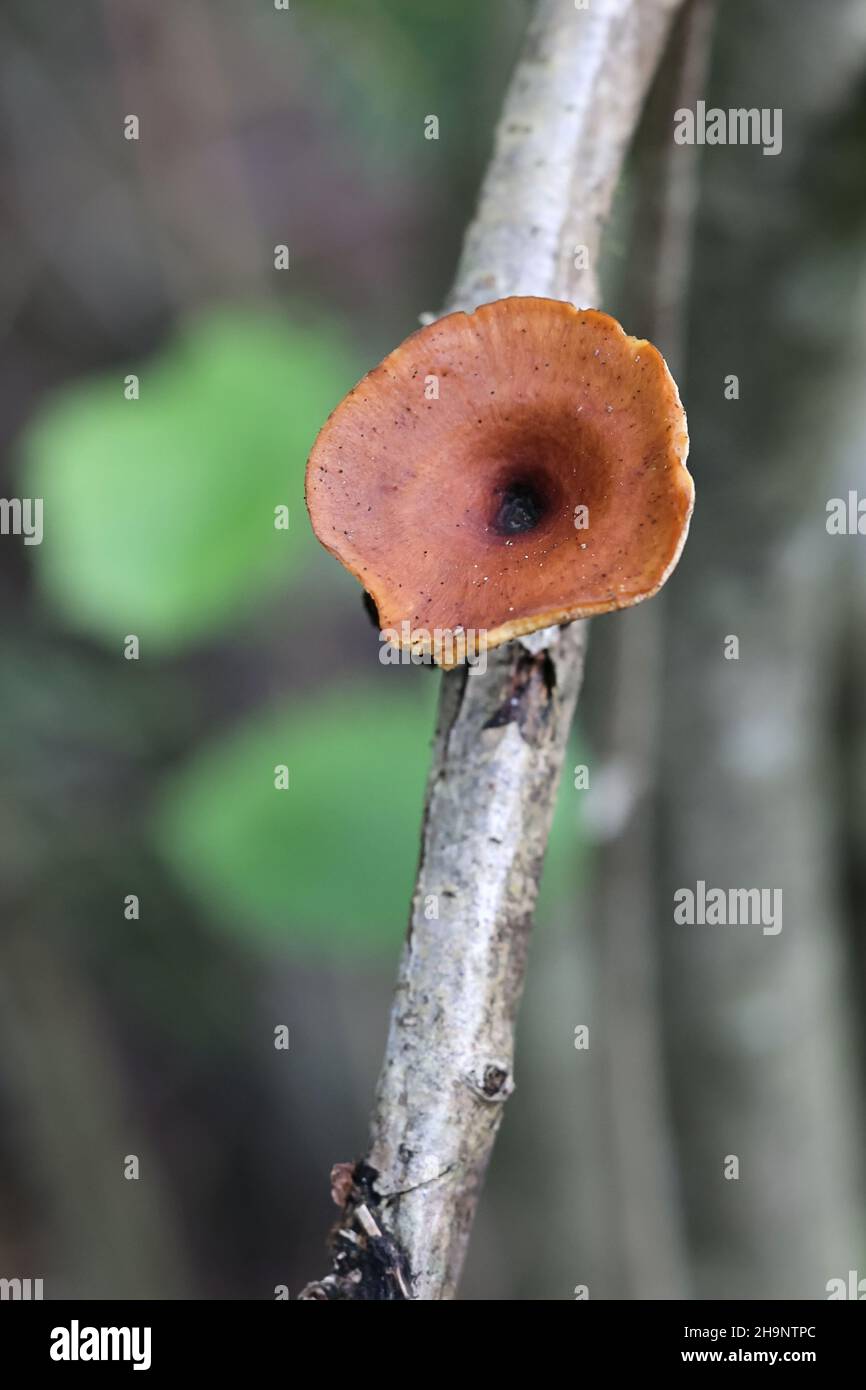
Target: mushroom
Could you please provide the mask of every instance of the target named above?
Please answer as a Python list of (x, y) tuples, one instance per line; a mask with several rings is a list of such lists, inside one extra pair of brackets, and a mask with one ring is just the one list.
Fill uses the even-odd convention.
[(676, 565), (687, 535), (695, 489), (686, 465), (689, 435), (677, 388), (658, 349), (625, 333), (615, 318), (544, 297), (511, 297), (484, 305), (472, 313), (454, 312), (412, 334), (346, 396), (324, 424), (308, 457), (306, 503), (317, 538), (362, 584), (375, 604), (379, 625), (400, 648), (423, 646), (446, 669), (482, 646), (486, 649), (536, 630), (635, 604), (657, 593)]

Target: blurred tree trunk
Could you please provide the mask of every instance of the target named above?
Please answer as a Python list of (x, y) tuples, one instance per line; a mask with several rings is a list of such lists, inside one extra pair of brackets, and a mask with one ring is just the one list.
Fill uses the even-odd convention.
[[(596, 1186), (600, 1216), (592, 1235), (594, 1284), (605, 1298), (686, 1298), (689, 1281), (664, 1071), (658, 949), (654, 907), (664, 616), (666, 595), (595, 628), (602, 657), (589, 681), (588, 726), (592, 747), (592, 779), (586, 828), (595, 841), (592, 934), (598, 962), (597, 1063), (593, 1087), (601, 1134)], [(693, 104), (703, 93), (715, 11), (714, 0), (690, 0), (677, 20), (649, 98), (632, 159), (620, 223), (629, 249), (626, 259), (611, 266), (609, 290), (614, 309), (631, 332), (651, 339), (662, 351), (676, 380), (681, 380), (699, 150), (675, 145), (671, 138), (675, 110)]]
[[(117, 1063), (113, 1040), (86, 979), (70, 956), (63, 957), (43, 940), (34, 921), (15, 922), (12, 911), (0, 947), (0, 1043), (4, 1064), (0, 1081), (14, 1104), (14, 1137), (27, 1180), (37, 1196), (44, 1229), (51, 1232), (51, 1243), (27, 1252), (30, 1264), (12, 1271), (22, 1277), (45, 1277), (45, 1298), (179, 1299), (189, 1296), (190, 1280), (174, 1205), (153, 1140), (127, 1100), (128, 1083)], [(123, 1176), (129, 1155), (138, 1157), (141, 1168), (138, 1181)]]
[[(705, 149), (685, 387), (698, 499), (691, 538), (668, 598), (661, 737), (662, 837), (659, 910), (664, 956), (668, 1064), (697, 1297), (825, 1297), (825, 1281), (863, 1263), (857, 1112), (860, 1088), (847, 994), (838, 865), (838, 784), (832, 739), (840, 633), (839, 541), (825, 532), (826, 501), (833, 493), (833, 471), (863, 390), (854, 340), (866, 327), (851, 310), (863, 259), (863, 78), (866, 65), (866, 27), (861, 0), (816, 6), (807, 0), (730, 1), (723, 6), (707, 106), (782, 108), (784, 150), (769, 158), (756, 146)], [(673, 923), (673, 893), (702, 879), (710, 888), (782, 888), (784, 916), (780, 935), (764, 935), (759, 926), (682, 926)], [(739, 1180), (723, 1176), (728, 1154), (739, 1157)], [(724, 659), (727, 636), (739, 638), (739, 660)], [(739, 399), (725, 399), (725, 378), (739, 379)], [(859, 125), (850, 119), (860, 89)]]

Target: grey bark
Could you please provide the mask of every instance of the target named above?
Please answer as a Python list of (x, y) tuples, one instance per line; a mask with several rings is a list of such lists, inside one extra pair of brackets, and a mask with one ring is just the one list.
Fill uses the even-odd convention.
[[(512, 1082), (514, 1022), (522, 988), (528, 936), (564, 751), (583, 670), (586, 624), (577, 623), (492, 652), (486, 675), (453, 672), (443, 678), (437, 737), (429, 781), (419, 872), (372, 1121), (369, 1170), (359, 1169), (342, 1221), (352, 1247), (373, 1235), (375, 1252), (388, 1269), (378, 1297), (454, 1298), (480, 1187)], [(541, 0), (530, 23), (524, 51), (506, 99), (493, 154), (447, 308), (471, 310), (480, 303), (516, 293), (563, 297), (585, 306), (598, 302), (596, 267), (601, 229), (677, 0), (595, 0), (588, 10), (576, 10), (572, 0)], [(334, 1275), (305, 1290), (305, 1298), (371, 1297), (369, 1269), (356, 1260), (348, 1278)], [(579, 246), (588, 250), (588, 269), (574, 253)]]

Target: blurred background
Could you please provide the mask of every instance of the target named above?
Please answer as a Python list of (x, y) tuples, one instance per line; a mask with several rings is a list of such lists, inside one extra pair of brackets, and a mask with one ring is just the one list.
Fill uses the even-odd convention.
[[(44, 498), (43, 544), (0, 536), (0, 1277), (43, 1277), (46, 1297), (272, 1298), (326, 1272), (330, 1165), (362, 1154), (414, 872), (439, 675), (383, 665), (355, 583), (313, 541), (303, 504), (303, 465), (319, 424), (357, 378), (444, 301), (531, 6), (523, 0), (292, 0), (290, 11), (226, 0), (6, 0), (0, 22), (3, 195), (0, 205), (0, 431), (4, 446), (3, 497)], [(698, 507), (681, 565), (658, 601), (593, 624), (587, 682), (545, 872), (518, 1042), (517, 1078), (480, 1209), (462, 1292), (466, 1299), (638, 1298), (825, 1298), (828, 1279), (866, 1278), (863, 1139), (866, 1084), (866, 536), (828, 534), (827, 501), (866, 487), (866, 4), (861, 0), (703, 0), (675, 31), (630, 158), (606, 246), (606, 306), (669, 355), (689, 416)], [(784, 149), (674, 147), (672, 110), (701, 98), (716, 106), (782, 108)], [(783, 932), (674, 925), (673, 892), (701, 878), (710, 886), (783, 889)], [(285, 764), (291, 787), (274, 790), (274, 767)]]

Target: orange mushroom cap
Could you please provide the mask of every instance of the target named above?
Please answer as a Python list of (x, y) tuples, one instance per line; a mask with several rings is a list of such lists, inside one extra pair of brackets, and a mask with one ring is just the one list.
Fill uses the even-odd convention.
[(401, 647), (425, 642), (443, 667), (456, 664), (452, 644), (436, 641), (436, 634), (477, 634), (474, 645), (490, 648), (535, 630), (635, 604), (655, 594), (673, 570), (686, 538), (695, 489), (686, 465), (689, 435), (677, 388), (660, 353), (649, 342), (629, 337), (613, 317), (558, 300), (517, 296), (486, 304), (472, 313), (453, 313), (412, 334), (348, 394), (322, 427), (308, 460), (305, 497), (316, 536), (364, 586), (376, 605), (380, 627)]

